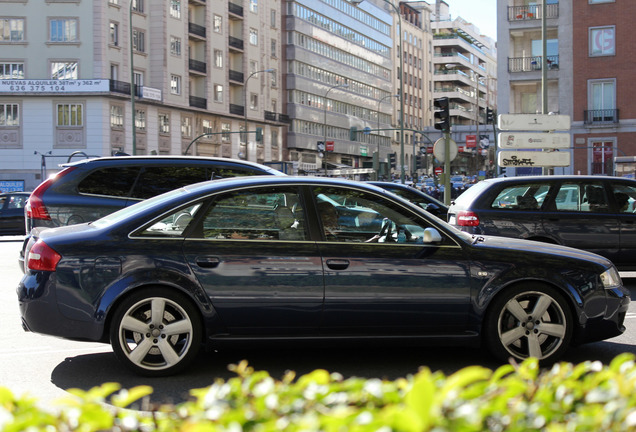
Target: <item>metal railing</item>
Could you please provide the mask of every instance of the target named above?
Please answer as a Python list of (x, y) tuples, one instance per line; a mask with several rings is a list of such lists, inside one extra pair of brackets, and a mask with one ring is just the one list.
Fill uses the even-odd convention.
[(188, 26), (189, 33), (202, 37), (206, 38), (206, 27), (190, 22), (189, 21)]
[(189, 105), (192, 107), (200, 108), (205, 109), (207, 108), (207, 100), (208, 99), (195, 96), (189, 96)]
[[(508, 7), (508, 21), (542, 20), (542, 5), (533, 5), (511, 6)], [(559, 14), (559, 4), (546, 4), (546, 18), (550, 19), (553, 18), (558, 18)]]
[[(542, 56), (530, 56), (528, 57), (516, 57), (508, 58), (508, 71), (512, 73), (519, 72), (540, 71), (542, 66)], [(553, 56), (547, 56), (547, 60), (548, 70), (559, 70), (559, 58), (558, 54)]]
[(619, 123), (619, 109), (601, 109), (599, 110), (584, 110), (584, 124), (610, 124)]

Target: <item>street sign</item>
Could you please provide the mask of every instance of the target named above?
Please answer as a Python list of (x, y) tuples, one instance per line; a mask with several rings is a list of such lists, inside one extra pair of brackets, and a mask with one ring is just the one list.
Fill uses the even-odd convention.
[(371, 128), (369, 127), (365, 127), (364, 130), (364, 134), (369, 135), (371, 132)]
[(334, 141), (326, 141), (326, 151), (331, 152), (333, 152), (335, 147), (335, 145)]
[(532, 149), (537, 148), (542, 149), (546, 148), (555, 149), (562, 149), (569, 148), (571, 142), (569, 133), (542, 133), (534, 132), (503, 132), (498, 134), (499, 147), (502, 149)]
[(498, 154), (498, 165), (501, 167), (511, 167), (515, 168), (520, 167), (564, 167), (570, 165), (570, 152), (566, 152), (526, 151), (500, 151)]
[[(445, 148), (445, 138), (442, 137), (437, 140), (434, 145), (433, 149), (433, 153), (436, 159), (441, 162), (445, 162), (446, 153)], [(457, 144), (454, 140), (450, 139), (449, 142), (449, 153), (450, 161), (453, 161), (457, 157), (458, 149)]]
[(475, 135), (466, 135), (465, 140), (466, 138), (466, 147), (469, 148), (476, 148), (477, 146), (477, 136)]
[(501, 130), (532, 131), (570, 130), (570, 115), (531, 114), (500, 114), (498, 117), (498, 128)]

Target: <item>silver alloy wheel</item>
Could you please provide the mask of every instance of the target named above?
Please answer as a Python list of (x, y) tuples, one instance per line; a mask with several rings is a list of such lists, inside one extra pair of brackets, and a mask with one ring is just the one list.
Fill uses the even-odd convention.
[(512, 355), (519, 359), (530, 357), (535, 357), (540, 360), (550, 357), (561, 347), (568, 331), (568, 322), (565, 314), (559, 302), (546, 293), (538, 291), (525, 291), (516, 295), (507, 302), (499, 313), (497, 324), (499, 339), (504, 348)]
[(137, 302), (126, 310), (118, 325), (118, 344), (129, 362), (142, 369), (153, 371), (173, 368), (181, 362), (191, 349), (193, 342), (193, 323), (186, 310), (173, 300), (162, 297), (148, 297)]

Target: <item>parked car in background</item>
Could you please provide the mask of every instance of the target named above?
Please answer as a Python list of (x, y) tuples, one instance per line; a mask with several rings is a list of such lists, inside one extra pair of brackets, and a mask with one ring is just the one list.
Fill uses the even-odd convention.
[(449, 223), (466, 232), (480, 235), (484, 234), (527, 239), (569, 246), (594, 252), (612, 260), (619, 269), (626, 271), (636, 271), (636, 181), (631, 179), (601, 176), (534, 176), (530, 177), (511, 177), (484, 180), (471, 187), (451, 203), (448, 214)]
[(448, 207), (442, 202), (419, 190), (410, 186), (399, 183), (375, 181), (370, 181), (369, 183), (390, 191), (430, 212), (445, 221), (447, 220), (447, 215)]
[[(187, 186), (123, 209), (91, 223), (44, 230), (28, 252), (28, 268), (17, 290), (24, 330), (71, 339), (110, 343), (118, 359), (138, 374), (157, 376), (182, 371), (193, 359), (202, 344), (212, 348), (236, 344), (304, 342), (312, 343), (366, 341), (375, 345), (387, 340), (404, 344), (459, 344), (476, 346), (483, 342), (500, 361), (535, 357), (546, 363), (554, 361), (572, 345), (621, 335), (630, 297), (612, 263), (601, 256), (570, 248), (499, 237), (474, 237), (450, 227), (443, 221), (394, 194), (369, 184), (328, 178), (263, 176), (240, 179), (227, 179)], [(341, 215), (343, 203), (355, 203), (356, 214)]]
[[(116, 156), (82, 160), (62, 165), (62, 170), (39, 185), (30, 196), (26, 208), (25, 221), (27, 234), (34, 228), (43, 227), (47, 228), (93, 221), (122, 208), (182, 186), (208, 180), (257, 175), (285, 175), (278, 171), (263, 165), (240, 160), (221, 158), (182, 156)], [(21, 264), (23, 260), (23, 251), (20, 257)]]
[(0, 193), (0, 234), (7, 235), (20, 235), (25, 234), (24, 208), (31, 192), (11, 192), (9, 193)]

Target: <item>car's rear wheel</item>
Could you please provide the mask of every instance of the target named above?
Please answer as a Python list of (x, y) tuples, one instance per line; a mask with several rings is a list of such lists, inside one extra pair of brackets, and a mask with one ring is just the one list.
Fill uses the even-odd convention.
[(164, 376), (176, 373), (184, 368), (194, 359), (201, 345), (201, 320), (195, 307), (187, 297), (173, 290), (160, 288), (146, 288), (132, 294), (120, 304), (114, 314), (110, 329), (110, 341), (117, 358), (137, 373), (148, 376)]
[(556, 290), (548, 286), (531, 284), (522, 284), (503, 293), (495, 299), (489, 309), (485, 323), (485, 332), (486, 340), (491, 351), (496, 357), (505, 360), (511, 357), (521, 360), (531, 357), (535, 357), (545, 364), (554, 362), (567, 350), (572, 336), (573, 328), (573, 321), (571, 312), (563, 296)]

